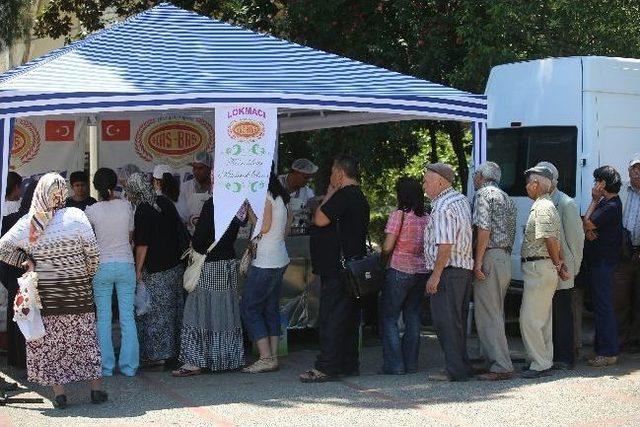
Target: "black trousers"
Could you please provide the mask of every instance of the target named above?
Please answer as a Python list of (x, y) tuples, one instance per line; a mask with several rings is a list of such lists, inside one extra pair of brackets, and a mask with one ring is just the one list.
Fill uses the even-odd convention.
[(353, 374), (359, 371), (358, 335), (360, 320), (360, 307), (356, 300), (349, 294), (345, 284), (340, 279), (339, 275), (321, 275), (321, 289), (319, 315), (319, 330), (320, 352), (314, 367), (327, 375)]
[(7, 356), (7, 361), (8, 365), (23, 369), (26, 368), (26, 344), (25, 339), (19, 329), (18, 325), (13, 320), (14, 313), (13, 308), (13, 303), (19, 287), (18, 286), (17, 280), (25, 271), (0, 261), (0, 281), (4, 285), (8, 292), (7, 323), (7, 337), (8, 341)]
[(572, 365), (575, 363), (574, 336), (574, 323), (572, 295), (573, 295), (573, 289), (558, 289), (553, 296), (552, 309), (552, 319), (554, 362), (560, 362)]
[(442, 273), (437, 293), (430, 296), (430, 304), (433, 322), (445, 359), (445, 370), (452, 381), (463, 381), (469, 379), (473, 374), (467, 351), (467, 338), (466, 329), (471, 290), (472, 271), (460, 268), (446, 267)]

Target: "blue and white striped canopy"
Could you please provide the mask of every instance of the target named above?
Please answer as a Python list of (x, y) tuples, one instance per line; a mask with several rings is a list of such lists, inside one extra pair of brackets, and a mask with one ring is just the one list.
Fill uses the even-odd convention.
[(486, 100), (484, 96), (472, 94), (254, 32), (218, 21), (164, 3), (72, 44), (54, 51), (23, 66), (0, 75), (0, 117), (121, 111), (209, 108), (224, 104), (259, 103), (290, 109), (360, 112), (482, 122), (486, 120)]

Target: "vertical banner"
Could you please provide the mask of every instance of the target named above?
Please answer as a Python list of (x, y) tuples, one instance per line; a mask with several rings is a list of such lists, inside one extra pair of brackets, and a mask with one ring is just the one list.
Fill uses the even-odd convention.
[(257, 224), (254, 230), (254, 235), (258, 234), (261, 226), (271, 166), (274, 155), (277, 130), (277, 109), (269, 106), (252, 105), (248, 106), (215, 108), (215, 154), (213, 176), (214, 223), (216, 239), (222, 236), (244, 202), (248, 201), (257, 217)]

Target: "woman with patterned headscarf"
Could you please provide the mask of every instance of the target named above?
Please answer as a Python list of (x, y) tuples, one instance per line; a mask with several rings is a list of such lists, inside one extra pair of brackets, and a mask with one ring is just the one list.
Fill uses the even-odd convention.
[(142, 368), (162, 367), (167, 359), (177, 358), (180, 340), (179, 334), (182, 321), (183, 301), (182, 279), (184, 268), (180, 260), (181, 255), (179, 246), (178, 227), (182, 226), (177, 210), (171, 201), (164, 197), (157, 197), (148, 177), (142, 173), (134, 173), (129, 179), (125, 188), (127, 197), (136, 208), (134, 219), (135, 268), (137, 281), (145, 284), (151, 298), (150, 309), (143, 315), (137, 318), (139, 349)]
[(98, 344), (91, 283), (97, 269), (99, 257), (97, 242), (90, 224), (84, 213), (76, 208), (64, 208), (68, 192), (65, 178), (55, 173), (48, 173), (40, 179), (35, 189), (29, 213), (20, 219), (0, 240), (0, 260), (15, 266), (23, 266), (38, 273), (38, 289), (42, 304), (42, 315), (46, 333), (44, 337), (27, 343), (27, 366), (28, 380), (47, 386), (52, 386), (55, 396), (53, 405), (63, 410), (67, 405), (64, 384), (77, 381), (91, 381), (91, 402), (100, 403), (107, 401), (107, 393), (101, 390), (101, 359)]

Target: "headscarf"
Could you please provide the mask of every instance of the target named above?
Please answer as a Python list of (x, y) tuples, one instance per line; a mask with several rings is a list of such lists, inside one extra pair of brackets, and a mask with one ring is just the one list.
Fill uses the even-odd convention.
[(156, 194), (146, 174), (142, 173), (134, 173), (129, 177), (125, 189), (128, 200), (136, 207), (142, 203), (147, 203), (158, 211), (160, 211), (160, 209), (156, 202)]
[(35, 243), (39, 237), (43, 234), (48, 224), (53, 217), (56, 211), (64, 207), (68, 196), (68, 191), (65, 179), (60, 175), (56, 173), (49, 173), (41, 177), (36, 186), (33, 197), (29, 213), (31, 217), (29, 239), (30, 243)]

